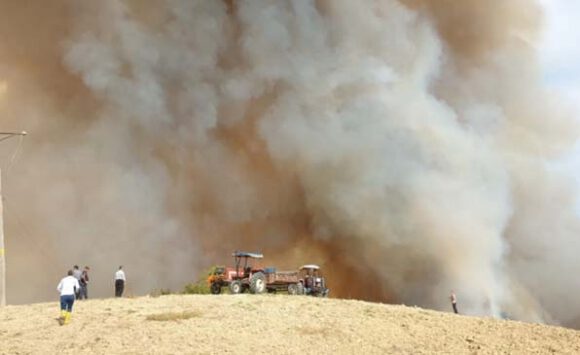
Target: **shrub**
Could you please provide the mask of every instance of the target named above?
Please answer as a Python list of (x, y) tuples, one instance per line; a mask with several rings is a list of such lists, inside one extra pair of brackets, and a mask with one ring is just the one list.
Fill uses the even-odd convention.
[(206, 281), (205, 280), (203, 281), (199, 281), (196, 283), (192, 283), (185, 285), (183, 292), (183, 294), (209, 294), (210, 292), (209, 287)]
[(211, 266), (206, 272), (201, 275), (203, 275), (197, 282), (188, 284), (184, 286), (183, 294), (210, 294), (210, 289), (207, 280), (206, 276), (213, 275), (217, 267), (218, 266)]

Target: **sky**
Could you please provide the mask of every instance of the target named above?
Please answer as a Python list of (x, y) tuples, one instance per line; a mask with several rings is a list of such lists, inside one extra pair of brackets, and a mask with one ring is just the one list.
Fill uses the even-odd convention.
[(580, 112), (580, 0), (539, 0), (546, 9), (546, 20), (544, 37), (540, 48), (540, 52), (544, 69), (544, 77), (548, 85), (559, 91), (565, 96), (571, 98)]
[[(545, 7), (545, 26), (543, 38), (539, 50), (544, 73), (544, 80), (548, 86), (558, 91), (563, 97), (567, 98), (576, 110), (578, 119), (580, 120), (580, 0), (538, 0)], [(580, 139), (578, 139), (574, 151), (556, 163), (552, 167), (565, 173), (577, 182), (578, 190), (580, 192)], [(577, 204), (577, 210), (580, 215), (580, 198)]]

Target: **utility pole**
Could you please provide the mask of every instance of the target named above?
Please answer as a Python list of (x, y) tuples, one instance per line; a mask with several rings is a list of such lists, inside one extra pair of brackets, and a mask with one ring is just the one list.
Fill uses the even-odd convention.
[[(1, 182), (1, 170), (0, 173), (0, 307), (6, 306), (6, 254), (4, 241), (3, 204), (3, 198)], [(9, 138), (16, 136), (25, 136), (27, 133), (25, 131), (16, 133), (12, 132), (0, 132), (0, 142)]]
[(3, 198), (1, 184), (1, 169), (0, 172), (0, 307), (4, 307), (6, 304), (6, 278), (5, 255), (4, 237), (3, 216)]

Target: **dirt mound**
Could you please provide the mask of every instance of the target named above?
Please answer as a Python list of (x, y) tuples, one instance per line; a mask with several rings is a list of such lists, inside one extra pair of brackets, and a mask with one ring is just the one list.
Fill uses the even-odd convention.
[(379, 354), (394, 353), (522, 353), (580, 353), (580, 331), (557, 327), (481, 318), (459, 316), (416, 308), (370, 303), (352, 300), (318, 299), (309, 297), (232, 295), (210, 296), (182, 296), (172, 295), (155, 298), (115, 299), (94, 300), (76, 303), (71, 324), (62, 327), (57, 324), (58, 308), (56, 303), (10, 306), (0, 310), (0, 354), (94, 353), (101, 354), (135, 353), (146, 354), (206, 353), (273, 353), (278, 354), (341, 353)]

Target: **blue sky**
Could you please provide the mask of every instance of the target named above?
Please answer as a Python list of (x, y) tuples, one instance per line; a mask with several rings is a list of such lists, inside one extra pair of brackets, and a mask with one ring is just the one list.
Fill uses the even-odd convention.
[[(580, 0), (538, 0), (545, 9), (545, 25), (543, 37), (539, 50), (544, 73), (544, 81), (550, 87), (558, 91), (562, 96), (566, 97), (576, 110), (576, 117), (580, 121)], [(553, 169), (565, 174), (576, 181), (578, 192), (580, 192), (580, 139), (577, 139), (575, 149), (569, 154), (556, 162), (548, 165)], [(580, 194), (577, 198), (577, 212), (580, 216)]]
[(580, 0), (538, 0), (545, 8), (546, 17), (545, 30), (540, 49), (541, 58), (544, 69), (544, 77), (547, 84), (571, 99), (578, 109), (580, 117)]

